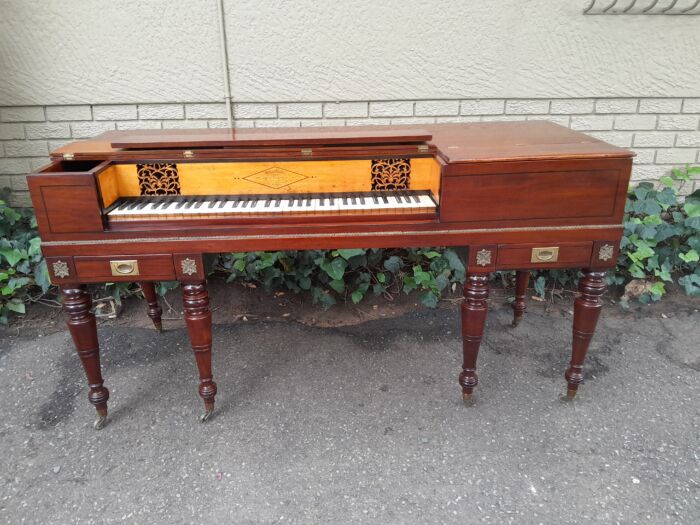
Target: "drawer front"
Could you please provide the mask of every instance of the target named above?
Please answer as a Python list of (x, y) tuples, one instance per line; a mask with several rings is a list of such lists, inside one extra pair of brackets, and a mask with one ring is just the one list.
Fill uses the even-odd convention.
[(145, 281), (152, 280), (176, 280), (172, 256), (167, 254), (162, 255), (141, 255), (135, 256), (123, 255), (111, 257), (74, 257), (74, 264), (78, 279), (82, 282)]
[(500, 245), (498, 249), (497, 269), (555, 268), (585, 266), (590, 265), (593, 242), (582, 242), (580, 243), (556, 243), (534, 244)]

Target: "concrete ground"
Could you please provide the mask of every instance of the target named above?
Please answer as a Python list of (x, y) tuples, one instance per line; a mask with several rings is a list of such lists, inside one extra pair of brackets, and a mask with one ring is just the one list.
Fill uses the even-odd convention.
[(67, 333), (58, 331), (39, 337), (31, 335), (5, 336), (0, 351), (0, 522), (9, 523), (253, 523), (677, 523), (700, 523), (700, 315), (695, 307), (668, 317), (623, 315), (611, 306), (604, 312), (587, 361), (587, 381), (575, 403), (560, 403), (570, 343), (570, 317), (530, 308), (521, 327), (510, 329), (510, 311), (503, 306), (491, 309), (479, 364), (480, 383), (475, 407), (463, 408), (457, 380), (460, 356), (458, 313), (455, 307), (433, 311), (418, 310), (399, 317), (340, 328), (314, 328), (287, 321), (250, 321), (215, 325), (214, 371), (219, 388), (215, 418), (200, 425), (194, 361), (180, 325), (159, 335), (149, 328), (100, 325), (105, 381), (111, 391), (110, 422), (103, 431), (94, 431), (82, 371)]

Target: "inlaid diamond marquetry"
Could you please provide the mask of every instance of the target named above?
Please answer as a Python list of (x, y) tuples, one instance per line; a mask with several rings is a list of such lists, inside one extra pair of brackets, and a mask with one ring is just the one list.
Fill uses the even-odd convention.
[(289, 186), (308, 178), (307, 176), (279, 167), (272, 167), (243, 178), (246, 180), (273, 189), (278, 189)]
[(186, 275), (192, 275), (197, 273), (197, 268), (196, 261), (190, 258), (186, 258), (181, 260), (181, 265), (182, 273)]
[(60, 260), (56, 260), (52, 265), (54, 276), (58, 278), (67, 278), (70, 274), (69, 268), (67, 262)]
[(606, 261), (610, 260), (613, 256), (614, 252), (614, 245), (606, 244), (600, 247), (598, 256), (599, 260)]
[(482, 249), (476, 253), (476, 264), (482, 266), (487, 266), (491, 264), (492, 257), (492, 253), (490, 250)]

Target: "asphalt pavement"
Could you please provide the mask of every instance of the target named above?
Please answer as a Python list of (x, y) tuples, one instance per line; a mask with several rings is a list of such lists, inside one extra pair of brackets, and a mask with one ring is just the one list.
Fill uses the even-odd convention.
[(219, 389), (215, 417), (203, 425), (196, 419), (203, 409), (196, 393), (196, 370), (183, 327), (163, 332), (105, 324), (100, 326), (104, 376), (111, 392), (109, 425), (95, 432), (83, 372), (66, 331), (39, 337), (20, 334), (0, 341), (0, 522), (9, 523), (548, 523), (700, 523), (700, 313), (691, 311), (665, 319), (603, 314), (587, 360), (587, 379), (574, 403), (561, 403), (571, 338), (569, 317), (529, 310), (519, 328), (510, 328), (511, 312), (506, 308), (491, 309), (479, 362), (479, 383), (474, 407), (464, 408), (457, 380), (461, 350), (457, 309), (424, 311), (342, 328), (315, 328), (285, 321), (255, 321), (215, 325), (214, 370)]

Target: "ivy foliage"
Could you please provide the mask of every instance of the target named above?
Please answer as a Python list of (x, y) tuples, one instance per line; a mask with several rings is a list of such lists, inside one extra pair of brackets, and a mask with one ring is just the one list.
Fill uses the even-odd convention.
[(40, 250), (40, 240), (37, 229), (36, 220), (32, 213), (27, 210), (16, 210), (8, 206), (0, 194), (0, 324), (7, 324), (10, 312), (25, 314), (26, 303), (31, 300), (30, 292), (40, 288), (43, 294), (50, 289), (50, 284), (46, 264)]
[(688, 295), (700, 296), (700, 189), (683, 199), (679, 199), (679, 191), (696, 175), (700, 175), (700, 166), (672, 170), (671, 175), (661, 178), (661, 188), (656, 189), (652, 183), (644, 182), (630, 189), (625, 209), (624, 232), (620, 246), (620, 254), (615, 274), (611, 279), (615, 284), (624, 284), (630, 277), (651, 282), (650, 289), (639, 297), (642, 303), (659, 300), (666, 292), (665, 285), (676, 280)]
[(436, 306), (442, 292), (452, 284), (464, 282), (465, 268), (459, 255), (452, 249), (439, 250), (424, 248), (405, 250), (358, 249), (260, 252), (246, 252), (222, 254), (215, 265), (216, 270), (227, 274), (227, 283), (237, 279), (247, 282), (261, 283), (267, 291), (283, 288), (294, 292), (309, 291), (313, 302), (327, 308), (341, 300), (350, 300), (357, 305), (367, 294), (390, 296), (401, 291), (408, 293), (417, 291), (422, 303), (430, 307)]

